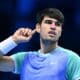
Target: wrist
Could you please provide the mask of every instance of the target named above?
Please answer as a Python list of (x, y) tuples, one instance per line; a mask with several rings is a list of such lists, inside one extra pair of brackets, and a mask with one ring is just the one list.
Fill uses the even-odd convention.
[(11, 36), (12, 40), (17, 44), (19, 44), (19, 40), (18, 42), (17, 37), (13, 36)]
[(13, 37), (10, 37), (0, 43), (0, 51), (3, 53), (1, 54), (6, 54), (18, 45), (16, 43), (12, 38)]

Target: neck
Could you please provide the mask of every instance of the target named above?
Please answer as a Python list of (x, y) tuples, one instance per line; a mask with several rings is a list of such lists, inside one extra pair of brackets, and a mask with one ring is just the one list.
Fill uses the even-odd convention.
[(45, 54), (53, 50), (58, 47), (58, 43), (56, 42), (52, 42), (48, 41), (44, 42), (41, 41), (41, 52), (43, 52)]

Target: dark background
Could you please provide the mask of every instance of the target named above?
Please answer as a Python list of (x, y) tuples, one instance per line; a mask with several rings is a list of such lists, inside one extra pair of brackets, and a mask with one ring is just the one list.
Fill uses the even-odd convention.
[[(35, 28), (36, 21), (35, 16), (36, 18), (36, 13), (40, 10), (44, 9), (45, 8), (51, 7), (60, 9), (63, 13), (65, 17), (65, 22), (63, 28), (62, 36), (59, 41), (59, 45), (60, 45), (65, 48), (70, 49), (74, 51), (78, 54), (80, 55), (80, 5), (79, 7), (80, 3), (80, 0), (0, 0), (0, 41), (4, 40), (5, 39), (14, 33), (18, 28), (23, 27), (29, 27), (33, 29)], [(21, 51), (38, 50), (39, 48), (39, 34), (35, 34), (31, 41), (29, 43), (25, 43), (21, 44), (10, 52), (8, 55), (10, 55), (20, 51)], [(21, 75), (16, 75), (10, 72), (0, 72), (0, 80), (19, 80), (19, 76)]]

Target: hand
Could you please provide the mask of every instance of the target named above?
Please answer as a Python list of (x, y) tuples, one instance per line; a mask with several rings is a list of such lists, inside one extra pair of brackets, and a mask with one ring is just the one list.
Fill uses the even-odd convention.
[(36, 29), (32, 30), (28, 28), (21, 28), (17, 30), (12, 36), (12, 38), (16, 43), (27, 42), (31, 39), (33, 35), (36, 31)]

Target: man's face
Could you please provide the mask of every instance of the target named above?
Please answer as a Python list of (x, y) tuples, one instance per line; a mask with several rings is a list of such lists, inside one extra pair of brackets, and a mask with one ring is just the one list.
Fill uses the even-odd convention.
[(62, 24), (59, 22), (57, 22), (59, 21), (53, 18), (51, 18), (47, 16), (46, 15), (42, 21), (43, 22), (39, 25), (40, 27), (40, 38), (43, 40), (53, 41), (52, 42), (58, 41), (59, 37), (61, 36), (62, 28)]

